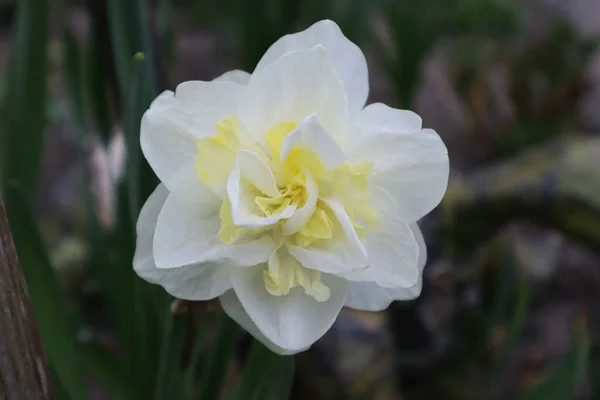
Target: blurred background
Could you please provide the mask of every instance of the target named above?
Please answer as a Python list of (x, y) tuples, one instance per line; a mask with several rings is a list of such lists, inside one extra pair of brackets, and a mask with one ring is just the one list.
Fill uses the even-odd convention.
[[(291, 391), (292, 399), (514, 399), (525, 400), (600, 399), (600, 51), (600, 0), (233, 0), (0, 0), (0, 79), (2, 191), (18, 254), (28, 283), (57, 399), (285, 399)], [(218, 304), (174, 302), (163, 290), (137, 279), (131, 267), (137, 213), (157, 182), (139, 150), (139, 118), (157, 94), (187, 80), (210, 80), (233, 68), (251, 71), (266, 49), (282, 35), (298, 31), (325, 17), (334, 20), (367, 56), (371, 87), (369, 101), (414, 110), (444, 139), (450, 153), (451, 179), (446, 199), (421, 224), (429, 249), (423, 293), (416, 301), (393, 304), (385, 314), (344, 311), (330, 332), (309, 351), (294, 357), (276, 357), (255, 343), (219, 311)]]

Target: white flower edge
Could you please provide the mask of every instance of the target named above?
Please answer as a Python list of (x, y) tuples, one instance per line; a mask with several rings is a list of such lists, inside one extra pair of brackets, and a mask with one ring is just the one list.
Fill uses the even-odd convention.
[(419, 277), (418, 281), (413, 287), (405, 288), (385, 288), (380, 286), (373, 282), (351, 282), (349, 286), (348, 293), (345, 304), (346, 307), (364, 311), (382, 311), (388, 308), (393, 301), (399, 301), (412, 300), (419, 297), (422, 289), (423, 279), (423, 270), (426, 264), (427, 258), (427, 251), (425, 242), (421, 231), (417, 224), (412, 224), (410, 227), (417, 242), (419, 247), (419, 254), (417, 267), (419, 271)]

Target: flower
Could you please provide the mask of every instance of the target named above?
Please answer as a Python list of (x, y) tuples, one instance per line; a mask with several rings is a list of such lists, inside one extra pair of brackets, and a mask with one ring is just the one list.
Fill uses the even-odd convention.
[(252, 74), (233, 70), (210, 82), (190, 81), (160, 95), (142, 117), (141, 146), (146, 159), (162, 182), (148, 199), (139, 216), (134, 268), (141, 278), (160, 285), (177, 298), (195, 300), (219, 298), (225, 312), (270, 349), (281, 354), (292, 354), (307, 349), (329, 329), (343, 306), (370, 311), (384, 310), (393, 300), (413, 299), (419, 295), (426, 252), (424, 242), (416, 222), (439, 204), (447, 186), (449, 167), (447, 151), (441, 139), (433, 130), (422, 129), (421, 117), (410, 111), (394, 109), (379, 103), (365, 106), (369, 88), (366, 60), (361, 50), (344, 36), (333, 21), (321, 21), (299, 33), (284, 36), (270, 47)]

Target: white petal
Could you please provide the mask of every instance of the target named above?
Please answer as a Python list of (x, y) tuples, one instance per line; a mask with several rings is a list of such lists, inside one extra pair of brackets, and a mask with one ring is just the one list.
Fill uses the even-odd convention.
[(353, 273), (365, 269), (367, 265), (360, 255), (356, 251), (345, 244), (341, 243), (333, 243), (325, 247), (320, 247), (310, 246), (305, 248), (287, 243), (286, 246), (290, 254), (294, 256), (304, 267), (322, 272), (345, 276), (345, 274)]
[(288, 218), (292, 216), (296, 208), (296, 205), (291, 205), (280, 213), (269, 216), (265, 216), (255, 202), (255, 198), (266, 194), (270, 196), (277, 196), (279, 193), (276, 184), (275, 178), (267, 164), (255, 154), (249, 151), (242, 150), (238, 154), (235, 167), (230, 176), (227, 183), (227, 192), (231, 205), (231, 213), (234, 225), (241, 227), (252, 229), (273, 225), (283, 218)]
[(366, 160), (372, 161), (374, 165), (371, 182), (385, 188), (394, 198), (398, 206), (399, 216), (407, 223), (416, 222), (439, 204), (447, 188), (449, 165), (447, 150), (441, 139), (435, 131), (427, 129), (419, 130), (421, 123), (420, 118), (411, 112), (391, 109), (381, 105), (373, 105), (365, 109), (358, 125), (354, 127), (351, 146), (348, 150), (348, 158), (353, 161)]
[(359, 47), (345, 37), (334, 21), (324, 20), (314, 24), (304, 31), (282, 37), (269, 48), (256, 67), (255, 72), (259, 71), (289, 52), (313, 47), (320, 44), (330, 53), (333, 64), (344, 84), (351, 114), (357, 113), (362, 109), (368, 96), (369, 86), (367, 65), (365, 57)]
[(348, 283), (344, 280), (328, 275), (322, 275), (322, 282), (332, 290), (329, 299), (323, 302), (318, 302), (312, 297), (305, 294), (301, 287), (293, 288), (287, 296), (272, 296), (265, 290), (263, 276), (263, 267), (237, 269), (230, 275), (235, 292), (248, 315), (265, 337), (279, 347), (293, 352), (302, 350), (310, 346), (320, 338), (332, 325), (345, 301)]
[(347, 307), (367, 311), (381, 311), (387, 308), (392, 301), (401, 300), (411, 300), (416, 298), (420, 295), (422, 288), (422, 270), (426, 263), (426, 246), (421, 232), (416, 223), (410, 227), (416, 240), (419, 245), (419, 257), (418, 266), (420, 273), (418, 282), (415, 286), (408, 288), (384, 288), (372, 282), (351, 282), (349, 286), (348, 293), (345, 305)]
[(354, 309), (366, 311), (382, 311), (388, 308), (393, 301), (400, 300), (411, 300), (419, 296), (422, 284), (420, 280), (413, 288), (385, 288), (381, 287), (375, 283), (369, 282), (352, 282), (349, 284), (348, 295), (345, 306)]
[(222, 307), (226, 314), (236, 322), (256, 339), (262, 343), (273, 352), (282, 355), (292, 355), (307, 350), (309, 346), (299, 349), (283, 349), (267, 339), (250, 318), (242, 306), (237, 296), (233, 290), (231, 290), (224, 293), (219, 299)]
[(371, 189), (373, 205), (378, 208), (382, 215), (381, 227), (379, 231), (367, 234), (365, 245), (369, 261), (369, 267), (361, 271), (344, 275), (347, 280), (374, 282), (383, 287), (393, 288), (402, 287), (408, 288), (417, 284), (420, 274), (417, 265), (419, 254), (419, 247), (409, 226), (395, 215), (395, 204), (390, 196), (382, 189), (375, 187)]
[(163, 286), (167, 292), (178, 298), (197, 301), (215, 298), (231, 288), (229, 277), (229, 267), (213, 263), (207, 264), (187, 266), (174, 269), (160, 269), (156, 267), (153, 254), (153, 239), (158, 217), (169, 193), (164, 185), (160, 184), (147, 200), (140, 213), (137, 224), (137, 234), (136, 249), (133, 261), (134, 269), (139, 276), (149, 282)]
[(317, 270), (321, 272), (345, 276), (345, 274), (350, 274), (365, 270), (368, 264), (367, 252), (357, 235), (346, 212), (340, 204), (334, 201), (322, 199), (327, 206), (331, 209), (336, 218), (332, 219), (334, 223), (333, 236), (331, 240), (313, 242), (307, 247), (303, 247), (287, 243), (286, 247), (291, 254), (306, 268)]
[(409, 110), (395, 109), (382, 103), (373, 103), (363, 109), (357, 119), (356, 124), (362, 134), (367, 135), (381, 132), (400, 133), (412, 133), (422, 131), (422, 120), (419, 115)]
[(356, 231), (349, 216), (346, 211), (343, 204), (337, 201), (329, 199), (322, 199), (323, 202), (332, 210), (341, 226), (351, 247), (356, 249), (362, 255), (367, 258), (367, 252), (365, 248), (360, 240)]
[(185, 102), (190, 103), (190, 107), (197, 109), (203, 112), (213, 112), (209, 115), (214, 129), (214, 124), (224, 118), (237, 114), (238, 104), (239, 99), (246, 90), (245, 86), (229, 80), (215, 80), (213, 81), (190, 81), (184, 82), (178, 85), (175, 92), (175, 97)]
[(419, 252), (417, 264), (418, 269), (422, 273), (427, 261), (427, 248), (422, 232), (417, 223), (410, 224), (410, 228), (416, 241), (418, 245)]
[(226, 72), (213, 80), (215, 81), (228, 81), (236, 83), (242, 85), (247, 85), (249, 81), (251, 74), (247, 72), (240, 70), (233, 70)]
[[(152, 104), (150, 108), (144, 115), (141, 122), (140, 144), (144, 155), (158, 177), (167, 187), (171, 187), (173, 178), (182, 168), (193, 168), (195, 158), (197, 151), (193, 129), (188, 126), (188, 110), (183, 108), (180, 110), (175, 107), (177, 103), (173, 96), (173, 92), (167, 91), (161, 94)], [(170, 112), (169, 105), (173, 105)]]
[(345, 160), (345, 155), (338, 145), (321, 124), (316, 114), (312, 114), (305, 118), (302, 122), (295, 130), (285, 137), (282, 146), (281, 159), (282, 163), (287, 157), (294, 146), (299, 145), (315, 153), (326, 168), (332, 169), (342, 164)]
[(299, 209), (295, 210), (294, 214), (283, 224), (283, 231), (284, 235), (291, 235), (300, 231), (309, 220), (315, 211), (318, 198), (318, 193), (319, 187), (315, 180), (308, 170), (305, 174), (306, 177), (305, 188), (307, 195), (307, 199), (304, 205)]
[(246, 94), (240, 105), (240, 119), (248, 133), (258, 141), (262, 140), (266, 132), (281, 122), (291, 121), (299, 123), (315, 112), (326, 130), (341, 144), (348, 134), (348, 114), (346, 97), (343, 85), (331, 63), (329, 55), (323, 47), (318, 46), (313, 48), (289, 53), (254, 73), (250, 80)]
[(154, 255), (157, 268), (173, 268), (198, 263), (228, 260), (232, 263), (239, 266), (250, 266), (266, 261), (275, 248), (275, 244), (269, 236), (258, 237), (250, 237), (233, 245), (224, 244), (219, 239), (218, 234), (221, 224), (219, 212), (222, 202), (209, 188), (201, 183), (193, 173), (182, 178), (168, 197), (159, 216), (154, 239)]
[(176, 94), (167, 90), (155, 99), (142, 118), (140, 140), (141, 147), (145, 157), (161, 181), (172, 191), (173, 179), (182, 169), (193, 167), (197, 151), (196, 141), (201, 138), (216, 134), (215, 124), (220, 120), (236, 113), (238, 102), (245, 87), (231, 82), (186, 82), (179, 85)]
[(273, 197), (278, 196), (279, 192), (277, 187), (275, 178), (270, 168), (265, 161), (253, 152), (246, 150), (240, 150), (236, 158), (237, 167), (240, 172), (240, 177), (252, 184), (264, 194)]

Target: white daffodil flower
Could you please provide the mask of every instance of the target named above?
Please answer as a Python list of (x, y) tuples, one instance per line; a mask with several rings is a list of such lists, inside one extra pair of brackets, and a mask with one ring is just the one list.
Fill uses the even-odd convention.
[(210, 82), (189, 81), (161, 94), (144, 114), (141, 126), (141, 145), (144, 155), (162, 182), (148, 199), (138, 219), (134, 269), (144, 280), (161, 285), (174, 297), (190, 300), (206, 300), (218, 297), (225, 312), (270, 349), (281, 354), (292, 354), (307, 349), (329, 329), (343, 306), (370, 311), (384, 310), (392, 301), (412, 299), (419, 296), (426, 249), (416, 222), (440, 203), (447, 186), (449, 165), (446, 147), (434, 131), (422, 128), (421, 117), (410, 111), (394, 109), (379, 103), (365, 106), (369, 90), (367, 66), (363, 52), (331, 21), (320, 21), (301, 33), (284, 36), (269, 48), (252, 74), (233, 70)]

